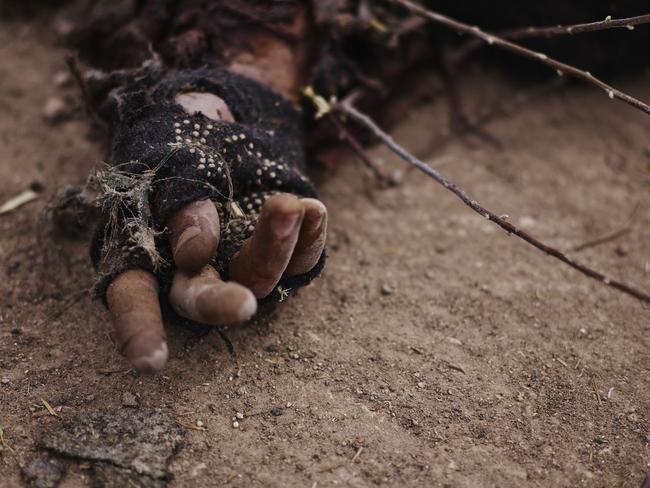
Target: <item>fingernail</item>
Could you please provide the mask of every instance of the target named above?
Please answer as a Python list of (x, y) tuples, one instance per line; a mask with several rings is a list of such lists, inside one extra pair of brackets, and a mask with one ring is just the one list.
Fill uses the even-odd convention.
[(239, 321), (247, 321), (256, 313), (257, 309), (257, 300), (252, 292), (246, 289), (247, 295), (241, 304), (238, 313), (239, 317)]
[(300, 215), (291, 215), (289, 216), (283, 215), (281, 216), (273, 217), (271, 221), (271, 228), (274, 235), (279, 238), (284, 238), (290, 235), (295, 229), (299, 220)]
[(167, 361), (168, 357), (168, 347), (166, 342), (162, 341), (158, 347), (148, 354), (142, 354), (135, 357), (130, 357), (129, 351), (126, 352), (127, 358), (136, 371), (140, 373), (146, 373), (150, 374), (158, 372), (163, 368)]
[[(323, 212), (319, 212), (316, 217), (310, 218), (308, 222), (307, 223), (308, 228), (306, 229), (310, 232), (313, 232), (320, 229), (322, 226), (325, 219), (325, 215), (327, 215)], [(305, 225), (305, 223), (302, 224)]]
[(200, 293), (196, 300), (196, 308), (198, 313), (199, 321), (210, 324), (234, 324), (244, 322), (248, 320), (254, 315), (257, 310), (257, 300), (251, 291), (240, 285), (233, 283), (226, 283), (216, 287), (210, 287), (205, 289), (203, 293)]
[(190, 226), (183, 231), (179, 237), (176, 246), (175, 253), (180, 252), (185, 245), (201, 233), (201, 228), (197, 226)]
[(310, 233), (320, 230), (327, 216), (327, 210), (324, 204), (317, 199), (309, 198), (302, 199), (302, 201), (305, 206), (305, 216), (302, 225), (304, 229)]

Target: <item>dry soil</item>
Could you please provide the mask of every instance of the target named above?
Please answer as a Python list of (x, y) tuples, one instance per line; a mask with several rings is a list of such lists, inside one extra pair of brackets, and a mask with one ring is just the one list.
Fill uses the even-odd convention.
[[(49, 238), (42, 215), (49, 200), (65, 184), (79, 184), (105, 154), (79, 106), (75, 86), (57, 87), (53, 80), (64, 67), (63, 50), (55, 46), (45, 22), (0, 22), (0, 204), (38, 181), (46, 188), (38, 200), (0, 217), (0, 414), (4, 443), (0, 448), (0, 487), (20, 486), (20, 465), (33, 455), (38, 434), (62, 421), (46, 412), (44, 399), (65, 417), (120, 407), (128, 392), (140, 408), (160, 408), (173, 413), (184, 426), (200, 421), (206, 430), (188, 429), (184, 447), (172, 460), (173, 486), (286, 487), (368, 486), (530, 487), (639, 487), (650, 464), (650, 310), (637, 301), (587, 279), (538, 252), (474, 214), (430, 180), (412, 171), (397, 188), (381, 189), (352, 161), (323, 185), (322, 195), (331, 212), (330, 259), (325, 275), (265, 320), (227, 331), (237, 351), (231, 356), (216, 332), (199, 339), (186, 330), (169, 329), (171, 357), (165, 373), (154, 377), (135, 376), (112, 346), (107, 312), (84, 293), (94, 279), (84, 243)], [(650, 119), (588, 87), (525, 86), (491, 70), (475, 68), (465, 76), (462, 90), (471, 119), (489, 114), (483, 126), (500, 144), (448, 135), (446, 101), (440, 98), (411, 112), (394, 135), (467, 189), (476, 199), (563, 250), (626, 227), (636, 207), (630, 230), (613, 241), (574, 254), (578, 258), (614, 276), (650, 290)], [(54, 124), (44, 121), (41, 111), (51, 95), (67, 98), (75, 112), (68, 120)], [(650, 100), (650, 75), (642, 74), (615, 83), (646, 100)], [(71, 467), (62, 487), (86, 486), (90, 477), (84, 464)], [(370, 153), (391, 169), (404, 167), (383, 148)], [(237, 412), (244, 414), (238, 429), (231, 426)]]

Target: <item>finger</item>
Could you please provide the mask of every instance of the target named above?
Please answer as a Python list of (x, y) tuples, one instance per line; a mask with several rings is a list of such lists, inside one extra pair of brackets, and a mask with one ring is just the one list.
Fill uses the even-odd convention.
[(176, 95), (175, 100), (189, 114), (194, 114), (198, 112), (211, 119), (217, 121), (221, 120), (231, 122), (235, 121), (233, 115), (225, 101), (216, 95), (211, 93), (199, 92), (184, 92)]
[(168, 351), (159, 302), (158, 295), (158, 285), (154, 276), (149, 272), (142, 270), (129, 270), (117, 276), (108, 287), (106, 296), (109, 310), (111, 314), (120, 352), (125, 355), (127, 359), (138, 372), (154, 373), (161, 370), (167, 361)]
[(236, 283), (222, 281), (216, 270), (210, 266), (204, 266), (198, 274), (191, 275), (179, 270), (174, 277), (169, 297), (171, 305), (178, 314), (186, 318), (209, 325), (218, 325), (239, 323), (250, 319), (255, 313), (257, 309), (257, 301), (252, 292), (243, 286)]
[(327, 229), (327, 210), (324, 204), (317, 199), (309, 198), (305, 198), (301, 200), (305, 210), (304, 217), (301, 226), (299, 236), (291, 259), (285, 271), (287, 275), (292, 276), (302, 274), (311, 270), (317, 263), (322, 253), (325, 246)]
[(230, 265), (230, 275), (232, 279), (250, 289), (258, 299), (267, 296), (278, 283), (290, 259), (297, 241), (301, 222), (303, 218), (304, 210), (303, 205), (295, 196), (287, 194), (279, 194), (270, 198), (264, 205), (252, 236), (246, 241), (240, 250), (232, 259)]
[(177, 267), (190, 272), (199, 270), (210, 261), (218, 246), (219, 240), (219, 215), (213, 202), (208, 199), (195, 201), (184, 206), (166, 222), (170, 233), (170, 240), (174, 262)]

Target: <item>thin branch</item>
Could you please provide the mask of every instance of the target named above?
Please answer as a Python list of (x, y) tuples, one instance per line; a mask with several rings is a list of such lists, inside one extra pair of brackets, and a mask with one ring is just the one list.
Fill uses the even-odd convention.
[(375, 161), (372, 160), (365, 152), (361, 144), (338, 119), (334, 114), (329, 113), (329, 119), (337, 129), (339, 133), (339, 138), (346, 142), (360, 160), (375, 176), (379, 181), (389, 186), (395, 186), (398, 182), (390, 176), (385, 174)]
[(627, 226), (617, 231), (607, 234), (603, 236), (581, 244), (571, 248), (571, 251), (576, 252), (580, 252), (587, 249), (611, 242), (629, 233), (632, 229), (631, 225), (627, 225)]
[(502, 33), (501, 37), (509, 39), (519, 39), (537, 37), (549, 37), (561, 35), (571, 35), (586, 32), (591, 32), (617, 28), (624, 28), (630, 30), (634, 30), (634, 26), (644, 24), (650, 23), (650, 14), (645, 14), (637, 16), (619, 19), (613, 19), (609, 17), (601, 21), (597, 21), (571, 25), (561, 25), (545, 27), (530, 27), (515, 29)]
[(80, 65), (78, 57), (74, 54), (69, 53), (65, 55), (64, 59), (80, 90), (84, 101), (86, 110), (89, 115), (92, 115), (96, 113), (93, 101), (89, 93), (87, 83), (81, 66)]
[(574, 252), (578, 252), (613, 241), (626, 234), (632, 230), (634, 221), (640, 204), (637, 204), (634, 208), (627, 223), (622, 228), (599, 237), (575, 246), (569, 249)]
[(494, 45), (519, 55), (542, 63), (554, 69), (560, 74), (566, 74), (583, 80), (605, 91), (609, 97), (618, 99), (640, 110), (646, 114), (650, 114), (650, 106), (643, 102), (611, 86), (590, 73), (552, 58), (541, 52), (535, 51), (514, 43), (496, 35), (487, 33), (476, 26), (471, 26), (439, 13), (424, 8), (408, 0), (390, 0), (394, 3), (400, 5), (417, 14), (450, 28), (479, 38), (490, 45)]
[[(537, 27), (532, 26), (521, 28), (512, 29), (498, 33), (499, 37), (510, 40), (543, 37), (549, 38), (554, 36), (571, 35), (587, 32), (592, 32), (618, 28), (626, 28), (627, 30), (634, 31), (636, 25), (640, 25), (650, 23), (650, 13), (638, 16), (619, 19), (613, 19), (608, 16), (605, 20), (578, 24)], [(478, 38), (474, 38), (458, 48), (454, 55), (455, 62), (466, 59), (468, 55), (483, 45), (483, 41)]]
[(86, 296), (89, 296), (92, 290), (92, 286), (87, 287), (76, 293), (65, 302), (62, 306), (47, 317), (47, 321), (52, 321), (59, 318), (73, 306), (76, 304)]
[(545, 253), (565, 263), (586, 276), (634, 297), (646, 303), (650, 303), (650, 295), (631, 286), (610, 278), (595, 270), (574, 260), (558, 250), (540, 241), (531, 235), (515, 226), (493, 212), (485, 208), (475, 200), (470, 197), (464, 190), (448, 179), (439, 172), (414, 156), (396, 142), (390, 135), (385, 132), (369, 117), (355, 108), (349, 98), (331, 107), (335, 111), (346, 114), (369, 130), (385, 144), (392, 152), (430, 177), (445, 188), (453, 193), (466, 205), (483, 217), (490, 220), (510, 234), (513, 234)]

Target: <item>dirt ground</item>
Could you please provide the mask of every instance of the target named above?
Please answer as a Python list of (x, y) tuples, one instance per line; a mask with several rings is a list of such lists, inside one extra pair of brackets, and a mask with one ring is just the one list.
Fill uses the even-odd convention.
[[(44, 232), (43, 209), (55, 192), (67, 184), (79, 184), (103, 157), (102, 146), (79, 111), (67, 121), (50, 125), (41, 114), (50, 95), (79, 99), (74, 86), (58, 88), (53, 80), (64, 67), (63, 54), (43, 24), (0, 22), (0, 204), (38, 181), (46, 187), (39, 199), (0, 218), (0, 419), (5, 443), (0, 448), (0, 487), (20, 486), (20, 465), (33, 455), (39, 433), (79, 414), (121, 407), (127, 392), (135, 395), (138, 408), (159, 408), (172, 413), (186, 428), (200, 421), (206, 430), (187, 429), (184, 446), (171, 462), (172, 486), (284, 486), (597, 487), (639, 487), (650, 466), (650, 310), (635, 300), (588, 280), (480, 219), (433, 182), (411, 171), (399, 187), (379, 190), (356, 163), (347, 164), (321, 188), (331, 213), (330, 258), (325, 275), (266, 320), (228, 331), (237, 352), (231, 357), (216, 332), (199, 339), (186, 330), (169, 328), (171, 358), (163, 375), (142, 378), (133, 374), (111, 344), (107, 312), (83, 293), (94, 280), (84, 243), (50, 239)], [(466, 188), (477, 200), (563, 250), (625, 227), (635, 208), (631, 230), (614, 241), (574, 254), (589, 264), (643, 288), (650, 289), (650, 119), (584, 85), (559, 88), (523, 86), (499, 74), (475, 68), (462, 85), (469, 115), (497, 114), (483, 126), (500, 144), (448, 136), (445, 99), (439, 99), (409, 114), (395, 136)], [(644, 100), (650, 100), (650, 74), (616, 83)], [(61, 486), (75, 487), (89, 484), (88, 465), (72, 465)], [(381, 148), (371, 154), (393, 169), (404, 167)], [(47, 414), (42, 399), (59, 411), (60, 418)], [(237, 411), (245, 416), (237, 429), (232, 424)]]

